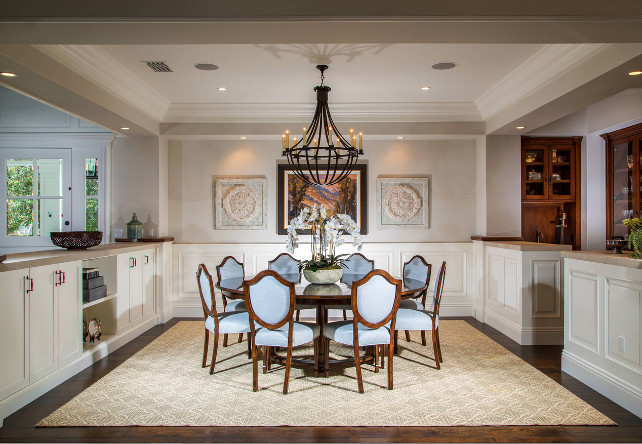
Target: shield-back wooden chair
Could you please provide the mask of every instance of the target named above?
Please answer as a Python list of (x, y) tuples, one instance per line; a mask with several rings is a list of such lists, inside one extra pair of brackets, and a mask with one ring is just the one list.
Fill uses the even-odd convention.
[[(287, 280), (295, 283), (300, 283), (301, 279), (301, 273), (299, 265), (300, 265), (301, 261), (296, 259), (287, 253), (281, 253), (274, 259), (268, 262), (268, 269), (276, 271), (278, 273)], [(297, 304), (295, 309), (296, 311), (296, 321), (299, 321), (301, 310), (310, 309), (315, 309), (317, 306), (302, 304)]]
[[(217, 281), (219, 284), (222, 279), (240, 278), (244, 279), (244, 265), (231, 256), (227, 256), (223, 260), (216, 268), (217, 274)], [(222, 295), (223, 307), (225, 312), (242, 311), (246, 311), (245, 303), (243, 299), (236, 299), (230, 298), (230, 295), (222, 291)], [(224, 348), (228, 343), (228, 335), (225, 333), (223, 343)], [(242, 342), (243, 338), (243, 334), (239, 334), (238, 342)]]
[[(343, 275), (340, 282), (351, 283), (360, 280), (367, 274), (374, 269), (374, 260), (369, 259), (360, 253), (353, 253), (343, 261), (344, 268)], [(351, 310), (351, 306), (347, 305), (341, 305), (331, 308), (343, 310), (343, 319), (347, 321), (347, 310)]]
[[(410, 298), (402, 300), (399, 307), (401, 309), (409, 309), (422, 310), (425, 308), (427, 291), (427, 287), (430, 281), (431, 271), (431, 264), (428, 264), (421, 255), (416, 255), (403, 265), (403, 277), (404, 281), (411, 280), (425, 283), (426, 287), (423, 291), (418, 292)], [(421, 331), (422, 345), (426, 346), (426, 340), (425, 331)], [(405, 332), (407, 342), (410, 342), (410, 336), (407, 330)]]
[[(353, 283), (351, 291), (353, 316), (353, 320), (334, 322), (324, 324), (323, 333), (326, 339), (325, 356), (325, 362), (328, 363), (329, 340), (353, 347), (355, 364), (357, 372), (358, 391), (364, 393), (361, 369), (361, 363), (372, 359), (376, 373), (378, 369), (378, 356), (381, 345), (381, 356), (383, 360), (385, 346), (388, 345), (388, 389), (393, 389), (393, 343), (396, 315), (400, 301), (402, 282), (393, 278), (386, 271), (374, 269), (362, 279)], [(374, 347), (374, 356), (361, 356), (359, 347)]]
[[(211, 331), (214, 335), (212, 359), (210, 367), (210, 374), (213, 374), (215, 366), (218, 347), (219, 334), (240, 333), (250, 333), (249, 314), (245, 311), (226, 312), (217, 314), (215, 294), (212, 277), (204, 264), (200, 264), (196, 273), (198, 287), (204, 313), (205, 333), (202, 366), (206, 368), (207, 362), (209, 335)], [(251, 351), (250, 343), (248, 340), (248, 357)]]

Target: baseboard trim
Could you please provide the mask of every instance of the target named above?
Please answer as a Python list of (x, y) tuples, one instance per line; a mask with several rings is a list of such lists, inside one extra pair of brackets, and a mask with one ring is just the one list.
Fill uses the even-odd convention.
[(152, 317), (133, 328), (117, 336), (112, 337), (89, 350), (82, 353), (78, 358), (39, 380), (29, 385), (3, 400), (0, 405), (0, 426), (2, 425), (5, 418), (76, 374), (103, 358), (109, 354), (137, 337), (157, 324), (158, 322), (156, 317)]
[(611, 373), (564, 349), (562, 353), (561, 367), (562, 371), (577, 379), (619, 405), (636, 415), (642, 418), (642, 390), (635, 386)]

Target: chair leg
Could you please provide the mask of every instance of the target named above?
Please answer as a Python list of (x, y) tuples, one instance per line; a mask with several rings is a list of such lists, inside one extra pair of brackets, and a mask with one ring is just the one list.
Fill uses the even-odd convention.
[(314, 354), (314, 362), (315, 376), (318, 376), (319, 362), (319, 345), (320, 341), (322, 338), (320, 337), (316, 337), (313, 342)]
[(205, 328), (204, 347), (202, 363), (202, 367), (204, 368), (207, 366), (206, 362), (207, 358), (209, 341), (209, 330)]
[(238, 339), (238, 343), (241, 343), (243, 340), (243, 333), (240, 333)]
[(393, 389), (393, 351), (389, 344), (388, 346), (389, 355), (388, 364), (388, 389), (391, 390)]
[(223, 347), (227, 347), (228, 343), (228, 334), (224, 334), (223, 337)]
[(258, 391), (258, 358), (257, 354), (258, 354), (256, 345), (254, 343), (252, 346), (253, 374), (253, 391), (256, 392)]
[(364, 393), (363, 383), (362, 379), (361, 366), (359, 351), (359, 348), (357, 344), (354, 344), (354, 357), (356, 369), (358, 385), (358, 389), (359, 393)]
[(437, 341), (436, 332), (433, 328), (432, 333), (433, 349), (435, 358), (436, 366), (437, 369), (440, 369), (440, 364), (438, 346)]
[(395, 330), (394, 335), (394, 353), (398, 354), (398, 332), (399, 331)]
[(343, 310), (343, 320), (347, 320), (347, 314), (346, 310)]
[(385, 367), (385, 352), (384, 345), (380, 345), (379, 347), (381, 347), (380, 353), (381, 357), (381, 369), (384, 369)]
[(251, 335), (252, 334), (248, 333), (247, 338), (248, 351), (247, 352), (248, 359), (251, 359), (252, 353), (252, 340)]
[(324, 338), (325, 342), (325, 346), (324, 349), (325, 353), (324, 360), (324, 377), (328, 379), (329, 365), (329, 357), (330, 339), (328, 338)]
[(219, 337), (218, 331), (217, 330), (214, 334), (214, 342), (213, 347), (212, 360), (210, 368), (210, 374), (213, 374), (215, 366), (217, 354), (218, 345)]
[(269, 360), (268, 353), (268, 347), (266, 346), (262, 346), (263, 364), (263, 374), (266, 374), (268, 369), (267, 368), (268, 358)]
[(283, 394), (287, 394), (288, 393), (289, 381), (291, 366), (292, 356), (292, 346), (291, 342), (288, 346), (287, 354), (286, 359), (286, 363), (285, 376), (283, 390)]
[(408, 330), (406, 330), (405, 333), (406, 340), (407, 342), (411, 342), (410, 335), (410, 334)]
[(424, 346), (426, 346), (427, 341), (426, 340), (426, 333), (423, 329), (421, 332), (422, 344)]
[(443, 364), (443, 360), (441, 348), (438, 328), (436, 330), (437, 346), (439, 353), (439, 359)]
[(375, 345), (374, 348), (374, 359), (373, 363), (375, 368), (375, 373), (378, 373), (379, 369), (379, 349), (380, 349), (379, 345)]

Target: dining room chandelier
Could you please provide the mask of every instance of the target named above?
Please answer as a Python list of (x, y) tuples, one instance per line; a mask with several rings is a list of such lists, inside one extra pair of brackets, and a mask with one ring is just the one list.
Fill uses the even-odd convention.
[(321, 73), (321, 84), (313, 89), (317, 94), (317, 103), (314, 115), (308, 128), (303, 127), (301, 140), (294, 139), (290, 147), (290, 134), (287, 129), (282, 136), (282, 155), (286, 157), (296, 176), (307, 183), (314, 185), (333, 185), (343, 180), (352, 172), (359, 156), (363, 154), (362, 139), (362, 133), (358, 133), (358, 149), (357, 145), (357, 136), (354, 130), (350, 129), (349, 141), (344, 137), (333, 122), (328, 105), (328, 94), (332, 89), (328, 86), (323, 84), (324, 78), (324, 71), (328, 69), (328, 65), (316, 65)]

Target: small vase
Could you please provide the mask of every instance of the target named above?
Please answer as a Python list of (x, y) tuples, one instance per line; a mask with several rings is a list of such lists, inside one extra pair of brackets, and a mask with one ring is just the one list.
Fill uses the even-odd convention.
[(311, 283), (316, 284), (333, 284), (340, 280), (343, 274), (343, 268), (337, 268), (335, 269), (318, 269), (317, 271), (313, 271), (310, 269), (303, 269), (303, 274), (306, 280)]

